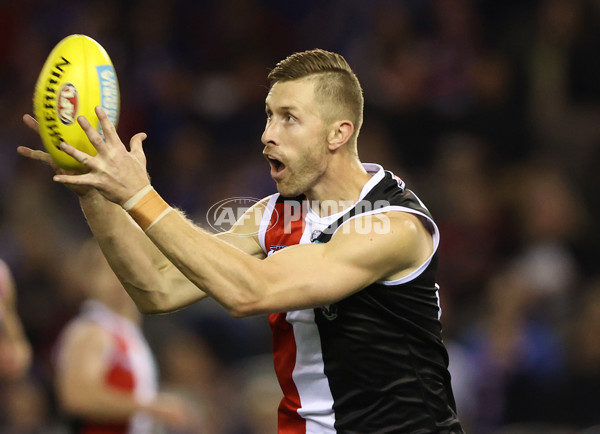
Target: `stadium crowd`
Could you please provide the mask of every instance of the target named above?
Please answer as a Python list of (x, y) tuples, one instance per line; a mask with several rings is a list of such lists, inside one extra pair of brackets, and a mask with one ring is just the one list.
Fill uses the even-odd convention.
[[(361, 161), (380, 163), (400, 176), (427, 203), (441, 230), (440, 275), (442, 318), (459, 414), (467, 433), (576, 433), (600, 424), (600, 233), (595, 222), (600, 221), (600, 61), (600, 2), (596, 0), (340, 0), (288, 2), (269, 0), (153, 0), (122, 2), (117, 0), (63, 1), (3, 0), (0, 18), (0, 257), (10, 265), (17, 285), (18, 310), (33, 351), (33, 365), (21, 380), (0, 380), (0, 433), (65, 433), (64, 422), (54, 394), (54, 346), (61, 330), (76, 314), (84, 296), (68, 262), (81, 243), (90, 236), (73, 193), (50, 181), (51, 172), (17, 155), (16, 145), (40, 147), (39, 140), (22, 124), (21, 115), (31, 112), (32, 91), (45, 58), (60, 39), (72, 33), (85, 33), (100, 42), (111, 55), (120, 82), (121, 102), (120, 135), (126, 137), (143, 130), (149, 135), (145, 148), (154, 185), (164, 198), (198, 222), (205, 222), (208, 209), (221, 198), (263, 197), (275, 191), (259, 143), (265, 117), (263, 112), (267, 69), (292, 52), (318, 47), (342, 53), (357, 73), (365, 93), (365, 123), (358, 142)], [(233, 319), (212, 302), (203, 302), (173, 314), (144, 317), (144, 329), (160, 366), (162, 388), (184, 395), (200, 414), (197, 431), (215, 434), (266, 434), (273, 432), (280, 393), (270, 363), (270, 332), (265, 318)]]

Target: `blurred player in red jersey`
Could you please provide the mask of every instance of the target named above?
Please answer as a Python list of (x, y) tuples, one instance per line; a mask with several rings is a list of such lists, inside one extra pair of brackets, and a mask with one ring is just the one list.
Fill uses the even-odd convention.
[(145, 433), (153, 432), (154, 427), (163, 423), (181, 428), (186, 424), (186, 412), (184, 403), (176, 396), (158, 393), (157, 372), (153, 356), (140, 327), (141, 317), (137, 309), (106, 262), (94, 239), (85, 243), (75, 256), (72, 265), (78, 283), (84, 287), (88, 298), (83, 302), (79, 314), (69, 322), (60, 335), (56, 349), (56, 391), (60, 406), (69, 419), (73, 432), (90, 434)]

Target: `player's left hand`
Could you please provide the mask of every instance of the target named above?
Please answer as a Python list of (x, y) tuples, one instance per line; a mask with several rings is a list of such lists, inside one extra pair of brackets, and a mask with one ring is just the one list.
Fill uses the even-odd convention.
[[(59, 167), (48, 152), (23, 146), (17, 146), (17, 152), (21, 155), (32, 160), (39, 161), (49, 166), (58, 174), (73, 174), (82, 173), (79, 171), (70, 171)], [(77, 185), (65, 184), (67, 187), (80, 197), (83, 197), (96, 191), (92, 187), (85, 185)], [(26, 114), (23, 117), (24, 123), (37, 134), (39, 135), (39, 125), (33, 116)]]
[(145, 133), (139, 133), (133, 136), (130, 141), (130, 150), (128, 151), (118, 135), (114, 126), (101, 107), (96, 107), (95, 111), (101, 124), (105, 139), (98, 133), (86, 118), (82, 116), (78, 117), (78, 122), (98, 152), (96, 156), (92, 156), (73, 147), (66, 143), (61, 143), (61, 149), (84, 165), (88, 171), (81, 174), (69, 174), (59, 173), (54, 176), (53, 180), (64, 184), (81, 185), (87, 185), (95, 188), (107, 199), (121, 205), (143, 188), (150, 183), (146, 169), (146, 158), (142, 148), (142, 143), (147, 137)]

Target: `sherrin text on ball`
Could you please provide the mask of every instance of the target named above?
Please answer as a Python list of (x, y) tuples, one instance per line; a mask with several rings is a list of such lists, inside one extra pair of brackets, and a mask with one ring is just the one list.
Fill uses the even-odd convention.
[(107, 114), (112, 123), (116, 126), (119, 118), (120, 102), (120, 94), (117, 77), (111, 60), (104, 48), (96, 41), (86, 35), (74, 34), (63, 39), (54, 47), (44, 64), (35, 87), (33, 111), (40, 127), (40, 135), (45, 148), (60, 167), (74, 171), (83, 167), (80, 163), (60, 149), (60, 143), (65, 142), (82, 151), (95, 156), (97, 152), (77, 122), (78, 116), (84, 116), (102, 134), (102, 130), (94, 110), (96, 106), (101, 106)]

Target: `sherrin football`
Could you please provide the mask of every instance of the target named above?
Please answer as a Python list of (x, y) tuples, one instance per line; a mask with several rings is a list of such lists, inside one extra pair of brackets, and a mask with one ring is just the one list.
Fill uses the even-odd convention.
[(101, 127), (94, 110), (96, 106), (101, 106), (115, 126), (118, 124), (120, 105), (120, 93), (116, 74), (112, 62), (104, 48), (96, 41), (85, 35), (75, 34), (62, 39), (53, 49), (45, 62), (35, 86), (33, 106), (34, 115), (39, 124), (39, 130), (43, 145), (59, 166), (65, 169), (76, 170), (82, 167), (80, 163), (60, 149), (60, 143), (65, 142), (82, 151), (92, 155), (98, 153), (77, 122), (77, 117), (83, 115), (102, 134)]

